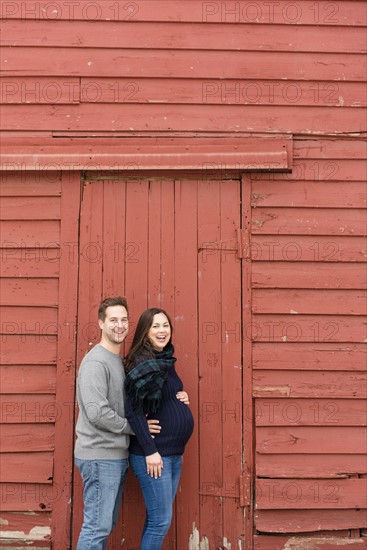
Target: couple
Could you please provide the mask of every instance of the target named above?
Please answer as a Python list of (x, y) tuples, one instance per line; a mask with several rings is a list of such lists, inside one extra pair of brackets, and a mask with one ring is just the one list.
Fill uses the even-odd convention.
[(101, 341), (84, 358), (80, 366), (77, 383), (77, 397), (80, 410), (76, 428), (75, 460), (83, 481), (84, 518), (76, 550), (105, 550), (108, 538), (117, 520), (125, 478), (129, 462), (141, 486), (146, 507), (146, 519), (142, 536), (140, 550), (160, 550), (171, 521), (173, 503), (178, 486), (184, 449), (193, 429), (193, 417), (188, 406), (189, 400), (175, 369), (174, 349), (171, 342), (172, 326), (168, 315), (164, 310), (156, 308), (147, 309), (141, 316), (137, 325), (131, 348), (123, 364), (120, 354), (121, 346), (128, 333), (128, 307), (125, 297), (116, 297), (103, 300), (98, 309), (98, 320), (101, 331)]

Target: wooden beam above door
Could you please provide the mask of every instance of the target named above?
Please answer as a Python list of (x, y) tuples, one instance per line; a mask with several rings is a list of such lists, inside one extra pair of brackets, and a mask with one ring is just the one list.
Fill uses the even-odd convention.
[(222, 176), (229, 174), (233, 176), (244, 172), (265, 171), (290, 172), (292, 167), (292, 136), (268, 135), (257, 136), (228, 137), (178, 138), (87, 138), (83, 137), (63, 138), (48, 137), (42, 138), (3, 138), (1, 149), (0, 169), (12, 172), (18, 170), (32, 171), (45, 170), (57, 170), (97, 172), (101, 171), (124, 172), (130, 175), (157, 172), (180, 171), (205, 173), (209, 175), (220, 172)]

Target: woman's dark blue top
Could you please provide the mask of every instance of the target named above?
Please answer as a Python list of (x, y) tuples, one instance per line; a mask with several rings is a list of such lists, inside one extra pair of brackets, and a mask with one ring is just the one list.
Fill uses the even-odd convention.
[(193, 431), (194, 423), (193, 417), (189, 407), (176, 397), (176, 393), (183, 390), (183, 385), (181, 380), (177, 374), (173, 364), (168, 370), (168, 374), (163, 386), (161, 404), (159, 411), (149, 416), (148, 418), (158, 419), (161, 427), (161, 432), (153, 438), (149, 431), (147, 423), (147, 417), (141, 412), (134, 411), (134, 404), (127, 394), (126, 396), (125, 409), (126, 416), (135, 435), (130, 437), (130, 443), (129, 452), (133, 454), (148, 456), (158, 451), (161, 456), (179, 455), (183, 454), (186, 445)]

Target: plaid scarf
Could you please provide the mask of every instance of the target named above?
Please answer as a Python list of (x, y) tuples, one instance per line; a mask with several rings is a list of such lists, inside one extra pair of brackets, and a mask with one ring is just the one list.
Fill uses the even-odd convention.
[(154, 357), (145, 359), (141, 357), (136, 359), (133, 367), (127, 374), (125, 380), (125, 385), (126, 391), (132, 400), (137, 410), (142, 412), (147, 415), (157, 412), (161, 406), (162, 388), (166, 380), (169, 368), (173, 367), (176, 360), (173, 356), (174, 348), (172, 344), (168, 344), (162, 352), (154, 351)]

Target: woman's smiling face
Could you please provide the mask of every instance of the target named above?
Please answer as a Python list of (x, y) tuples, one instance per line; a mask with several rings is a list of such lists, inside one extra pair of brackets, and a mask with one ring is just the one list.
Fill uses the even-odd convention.
[(154, 349), (158, 351), (162, 351), (169, 341), (171, 336), (171, 328), (168, 319), (163, 313), (159, 313), (154, 315), (152, 324), (148, 332), (147, 336)]

